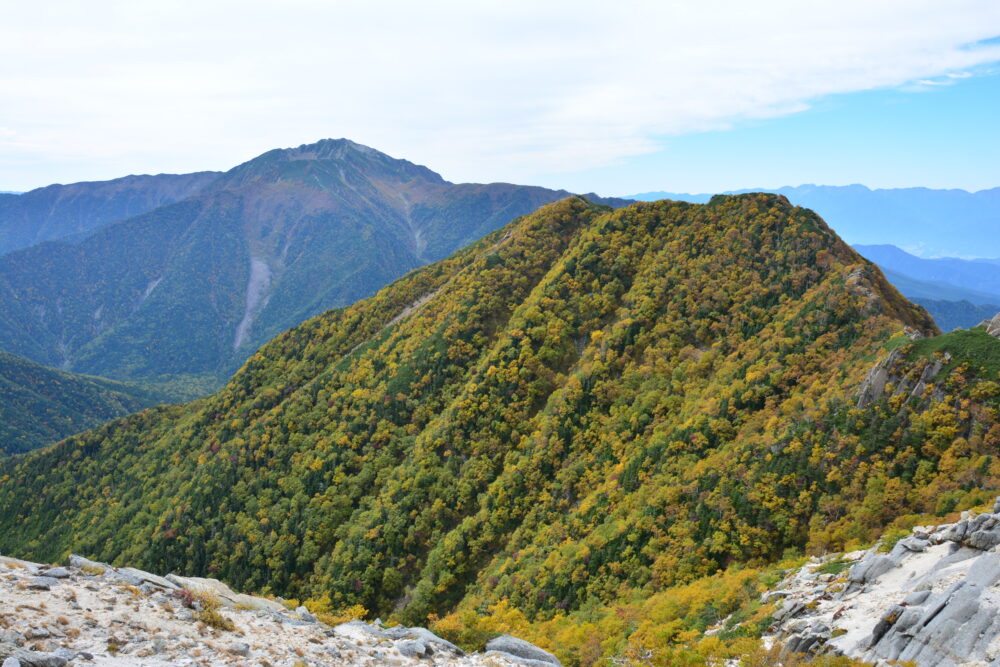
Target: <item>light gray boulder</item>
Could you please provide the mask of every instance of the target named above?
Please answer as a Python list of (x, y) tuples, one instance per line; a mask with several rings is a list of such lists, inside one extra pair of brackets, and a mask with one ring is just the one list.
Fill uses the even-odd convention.
[(168, 582), (180, 588), (194, 592), (200, 592), (217, 597), (222, 605), (229, 608), (237, 607), (254, 610), (261, 610), (285, 615), (288, 611), (284, 606), (273, 600), (234, 592), (224, 583), (215, 579), (192, 577), (183, 577), (173, 574), (168, 574), (164, 579)]
[(112, 568), (109, 565), (88, 559), (84, 557), (74, 554), (69, 556), (69, 565), (89, 573), (101, 573)]
[(897, 566), (898, 564), (894, 559), (887, 555), (876, 554), (875, 552), (869, 552), (859, 561), (850, 568), (848, 575), (848, 580), (853, 583), (861, 584), (872, 581)]
[(776, 623), (788, 620), (795, 617), (805, 609), (805, 605), (801, 601), (790, 599), (786, 599), (782, 604), (782, 606), (774, 613), (773, 618)]
[(53, 653), (42, 652), (24, 649), (16, 649), (7, 659), (13, 658), (20, 667), (64, 667), (68, 662), (68, 660)]
[(29, 589), (49, 591), (51, 587), (59, 585), (59, 580), (51, 577), (37, 576), (36, 575), (28, 585)]
[(115, 571), (118, 575), (125, 577), (135, 582), (133, 585), (140, 586), (147, 583), (153, 586), (169, 590), (179, 590), (180, 588), (177, 584), (163, 577), (131, 567), (125, 567), (121, 568), (116, 568)]
[(304, 606), (300, 606), (295, 610), (295, 614), (302, 620), (310, 623), (314, 623), (318, 622), (317, 617), (310, 613), (308, 609)]
[(913, 552), (925, 552), (929, 545), (929, 541), (925, 538), (921, 538), (916, 536), (912, 536), (902, 540), (898, 543), (907, 550)]
[(493, 651), (510, 655), (521, 659), (537, 661), (544, 664), (561, 666), (560, 662), (554, 655), (518, 638), (508, 635), (503, 635), (489, 641), (485, 647), (488, 652)]
[(521, 667), (552, 667), (552, 663), (543, 661), (517, 657), (507, 653), (496, 651), (487, 651), (482, 654), (486, 657), (513, 663)]
[(985, 593), (1000, 579), (1000, 553), (977, 551), (965, 547), (940, 560), (941, 570), (963, 561), (969, 563), (966, 575), (938, 594), (928, 590), (917, 590), (909, 594), (900, 604), (891, 606), (872, 631), (868, 654), (871, 658), (892, 661), (913, 661), (918, 664), (951, 665), (962, 664), (972, 657), (984, 655), (989, 644), (998, 635), (998, 609)]
[(992, 318), (984, 320), (979, 326), (984, 326), (988, 334), (995, 337), (1000, 338), (1000, 312)]
[(426, 628), (419, 627), (409, 628), (410, 634), (418, 640), (431, 647), (436, 652), (444, 652), (452, 654), (454, 656), (461, 656), (465, 654), (464, 651), (454, 644), (438, 636)]
[(229, 652), (235, 655), (238, 655), (244, 657), (249, 657), (251, 652), (249, 644), (245, 642), (236, 642), (229, 647)]
[(419, 659), (429, 657), (433, 654), (433, 649), (431, 649), (425, 644), (418, 640), (404, 640), (396, 643), (396, 648), (403, 657), (415, 658)]
[(359, 620), (355, 620), (339, 624), (333, 628), (333, 633), (337, 636), (348, 639), (358, 644), (364, 644), (370, 642), (372, 638), (386, 639), (388, 638), (382, 629)]
[(67, 569), (60, 567), (50, 568), (44, 570), (39, 573), (40, 575), (57, 579), (66, 579), (70, 577), (70, 573)]
[(411, 637), (411, 633), (409, 629), (400, 625), (390, 627), (388, 628), (382, 628), (382, 632), (387, 638), (395, 640), (404, 639)]

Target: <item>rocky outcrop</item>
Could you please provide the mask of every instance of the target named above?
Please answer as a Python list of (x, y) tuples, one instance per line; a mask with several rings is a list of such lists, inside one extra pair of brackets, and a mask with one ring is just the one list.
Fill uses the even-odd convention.
[(1000, 338), (1000, 313), (997, 313), (992, 319), (988, 319), (981, 322), (979, 326), (982, 326), (986, 328), (987, 333), (995, 337)]
[[(921, 398), (928, 385), (932, 383), (942, 369), (951, 359), (950, 353), (945, 352), (941, 358), (927, 361), (916, 378), (905, 376), (898, 372), (898, 366), (905, 358), (900, 349), (894, 349), (886, 357), (874, 365), (857, 391), (857, 408), (862, 409), (882, 398), (891, 385), (892, 395), (903, 393), (908, 394), (910, 398)], [(935, 390), (932, 396), (933, 400), (943, 400), (944, 394), (939, 390)]]
[(886, 358), (877, 363), (871, 369), (857, 392), (857, 408), (861, 409), (879, 400), (883, 395), (889, 379), (889, 368), (903, 356), (898, 349), (892, 351)]
[(516, 665), (560, 665), (554, 656), (514, 637), (501, 637), (488, 653), (465, 654), (460, 648), (424, 628), (386, 627), (379, 622), (350, 621), (330, 628), (302, 607), (292, 611), (279, 601), (236, 593), (219, 580), (172, 575), (160, 576), (132, 568), (118, 568), (73, 555), (67, 567), (52, 567), (0, 556), (0, 667), (59, 667), (88, 664), (133, 666), (142, 665), (270, 665), (277, 667), (300, 665), (437, 665), (510, 667)]
[(918, 528), (885, 553), (877, 548), (833, 558), (815, 559), (782, 583), (783, 603), (774, 616), (771, 639), (781, 641), (789, 651), (841, 654), (883, 665), (911, 661), (917, 665), (1000, 665), (1000, 499), (991, 512), (978, 515), (966, 513), (955, 524)]

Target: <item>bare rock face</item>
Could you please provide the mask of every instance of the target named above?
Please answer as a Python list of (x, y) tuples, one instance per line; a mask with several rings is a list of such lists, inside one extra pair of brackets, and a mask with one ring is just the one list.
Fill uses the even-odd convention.
[[(856, 393), (857, 400), (856, 407), (861, 410), (882, 398), (891, 384), (891, 395), (906, 393), (912, 398), (920, 398), (929, 384), (933, 384), (934, 380), (947, 362), (951, 360), (951, 354), (946, 351), (941, 358), (926, 362), (920, 375), (915, 382), (908, 380), (898, 373), (898, 363), (905, 358), (900, 349), (895, 349), (872, 367)], [(938, 388), (933, 394), (934, 400), (942, 400), (945, 394)]]
[[(915, 529), (911, 535), (899, 541), (887, 552), (874, 549), (840, 556), (815, 559), (780, 585), (785, 598), (772, 629), (772, 639), (783, 642), (787, 650), (815, 654), (845, 655), (880, 665), (911, 661), (918, 666), (1000, 665), (1000, 538), (1000, 498), (991, 512), (978, 515), (966, 513), (954, 524)], [(846, 568), (840, 575), (820, 574), (821, 568), (828, 571), (832, 562)]]
[(995, 337), (1000, 338), (1000, 313), (997, 313), (992, 319), (988, 319), (981, 322), (979, 326), (985, 326), (987, 333)]
[(888, 356), (872, 367), (859, 389), (857, 395), (857, 407), (861, 409), (878, 400), (882, 397), (889, 379), (889, 368), (902, 356), (900, 350), (893, 350)]

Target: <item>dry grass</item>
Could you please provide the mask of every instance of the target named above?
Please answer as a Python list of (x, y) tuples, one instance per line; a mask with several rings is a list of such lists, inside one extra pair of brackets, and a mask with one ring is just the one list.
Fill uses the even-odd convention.
[(216, 629), (231, 632), (237, 630), (232, 621), (223, 615), (219, 610), (221, 606), (221, 602), (217, 596), (211, 593), (199, 591), (191, 594), (194, 601), (200, 609), (196, 609), (194, 616), (195, 620), (208, 626)]

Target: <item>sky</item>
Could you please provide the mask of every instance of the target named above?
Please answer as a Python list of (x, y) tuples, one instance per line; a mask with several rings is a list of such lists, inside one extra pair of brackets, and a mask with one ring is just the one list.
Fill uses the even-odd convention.
[(801, 0), (626, 2), (483, 0), (475, 2), (346, 0), (89, 2), (51, 0), (44, 3), (10, 3), (0, 10), (0, 190), (25, 190), (55, 182), (107, 179), (127, 174), (226, 169), (274, 147), (294, 146), (327, 137), (345, 137), (430, 167), (452, 181), (508, 181), (619, 195), (655, 190), (705, 192), (806, 183), (946, 187), (974, 190), (1000, 186), (995, 156), (1000, 155), (1000, 3), (995, 0)]

